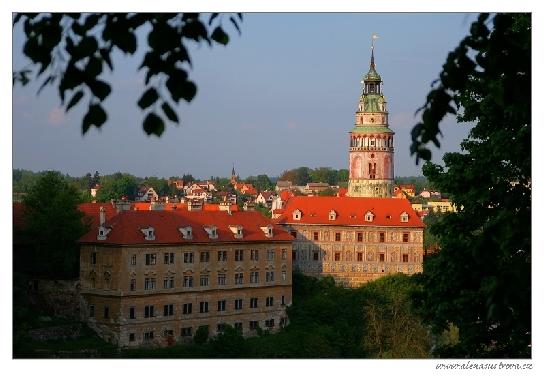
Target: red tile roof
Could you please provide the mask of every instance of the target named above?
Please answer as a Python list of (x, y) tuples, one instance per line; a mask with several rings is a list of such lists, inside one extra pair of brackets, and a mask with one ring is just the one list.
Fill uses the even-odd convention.
[[(424, 227), (424, 223), (414, 211), (409, 201), (405, 199), (383, 198), (332, 197), (306, 196), (297, 196), (288, 200), (284, 209), (284, 214), (277, 219), (277, 223), (306, 224), (351, 225), (418, 227)], [(374, 218), (372, 222), (365, 222), (365, 214), (369, 211), (374, 214)], [(302, 215), (300, 220), (293, 220), (293, 212), (298, 209), (301, 211)], [(404, 211), (409, 215), (408, 222), (401, 222), (400, 216)], [(329, 220), (329, 213), (332, 209), (336, 212), (336, 216), (335, 220)]]
[(287, 190), (285, 190), (280, 192), (280, 196), (281, 200), (285, 202), (292, 197), (294, 197), (294, 195), (291, 191)]
[[(276, 241), (291, 241), (293, 237), (258, 212), (234, 212), (230, 214), (223, 212), (199, 211), (195, 212), (183, 211), (123, 211), (106, 222), (105, 226), (112, 228), (104, 241), (97, 241), (98, 230), (96, 225), (79, 240), (83, 243), (116, 244), (130, 245), (141, 244), (182, 244), (200, 242), (214, 243), (221, 242)], [(154, 227), (155, 240), (145, 241), (141, 228)], [(218, 239), (210, 239), (203, 226), (213, 225), (217, 227)], [(243, 226), (243, 239), (236, 239), (228, 226)], [(178, 228), (192, 226), (193, 239), (184, 239)], [(269, 225), (273, 225), (273, 237), (268, 238), (260, 228)]]
[(85, 217), (90, 219), (92, 226), (98, 226), (99, 220), (99, 215), (100, 207), (104, 207), (105, 211), (106, 220), (108, 220), (117, 214), (117, 209), (110, 203), (83, 203), (78, 205), (78, 209), (85, 214)]

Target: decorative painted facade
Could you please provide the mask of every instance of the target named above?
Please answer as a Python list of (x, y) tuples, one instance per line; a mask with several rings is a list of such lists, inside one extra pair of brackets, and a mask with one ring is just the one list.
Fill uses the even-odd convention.
[(349, 134), (350, 143), (349, 154), (349, 172), (348, 197), (392, 197), (394, 182), (394, 133), (388, 126), (388, 114), (385, 97), (382, 92), (382, 80), (375, 67), (374, 58), (374, 46), (372, 46), (370, 69), (363, 79), (363, 89), (355, 116), (355, 125)]
[(170, 345), (191, 340), (199, 327), (207, 328), (211, 337), (221, 331), (229, 324), (247, 336), (255, 335), (259, 327), (274, 332), (287, 323), (285, 308), (291, 304), (292, 288), (291, 236), (257, 212), (157, 211), (123, 211), (106, 220), (105, 210), (101, 208), (99, 222), (81, 239), (80, 272), (83, 320), (103, 338), (122, 347), (133, 347), (143, 345)]
[(289, 200), (277, 221), (281, 225), (295, 237), (292, 250), (293, 269), (312, 276), (333, 276), (336, 282), (348, 287), (354, 287), (389, 274), (399, 272), (410, 274), (422, 271), (423, 253), (423, 234), (424, 224), (406, 199), (383, 198), (315, 197), (297, 196)]

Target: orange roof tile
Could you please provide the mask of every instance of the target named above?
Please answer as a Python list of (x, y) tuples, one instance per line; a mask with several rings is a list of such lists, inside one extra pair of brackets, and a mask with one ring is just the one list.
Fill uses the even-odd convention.
[[(316, 224), (339, 225), (356, 225), (410, 227), (424, 227), (424, 223), (412, 208), (410, 202), (405, 199), (383, 198), (349, 197), (296, 196), (288, 200), (284, 209), (284, 213), (275, 221), (282, 224)], [(369, 211), (375, 215), (372, 222), (365, 222), (365, 214)], [(302, 215), (300, 220), (293, 220), (293, 212), (297, 209), (301, 211)], [(408, 222), (401, 222), (400, 216), (404, 211), (409, 215)], [(337, 214), (335, 220), (329, 220), (329, 213), (333, 209)]]
[[(79, 240), (83, 243), (116, 244), (130, 245), (141, 244), (183, 244), (199, 242), (215, 243), (222, 242), (274, 241), (291, 241), (293, 237), (258, 212), (234, 212), (230, 214), (223, 212), (200, 211), (194, 212), (178, 211), (122, 211), (104, 224), (111, 229), (104, 241), (97, 241), (98, 230), (96, 225)], [(228, 226), (239, 225), (243, 227), (243, 239), (236, 239)], [(213, 225), (217, 227), (218, 239), (210, 239), (203, 226)], [(141, 228), (154, 227), (155, 240), (145, 240)], [(192, 226), (193, 239), (184, 239), (178, 228)], [(269, 225), (273, 225), (273, 237), (268, 238), (260, 228)]]

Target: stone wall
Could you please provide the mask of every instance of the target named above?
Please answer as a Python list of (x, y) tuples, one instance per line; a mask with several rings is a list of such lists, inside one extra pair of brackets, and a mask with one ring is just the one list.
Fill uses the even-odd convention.
[(35, 308), (40, 309), (49, 314), (60, 317), (73, 320), (81, 320), (80, 303), (80, 284), (79, 280), (49, 280), (37, 279), (28, 281), (28, 299), (31, 306)]

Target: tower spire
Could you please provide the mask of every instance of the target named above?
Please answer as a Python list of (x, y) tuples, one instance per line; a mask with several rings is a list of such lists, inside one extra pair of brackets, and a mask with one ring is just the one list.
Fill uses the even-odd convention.
[(378, 38), (379, 38), (378, 34), (374, 33), (372, 35), (372, 43), (371, 47), (372, 49), (371, 56), (371, 60), (370, 67), (373, 69), (375, 69), (374, 56), (374, 40)]

